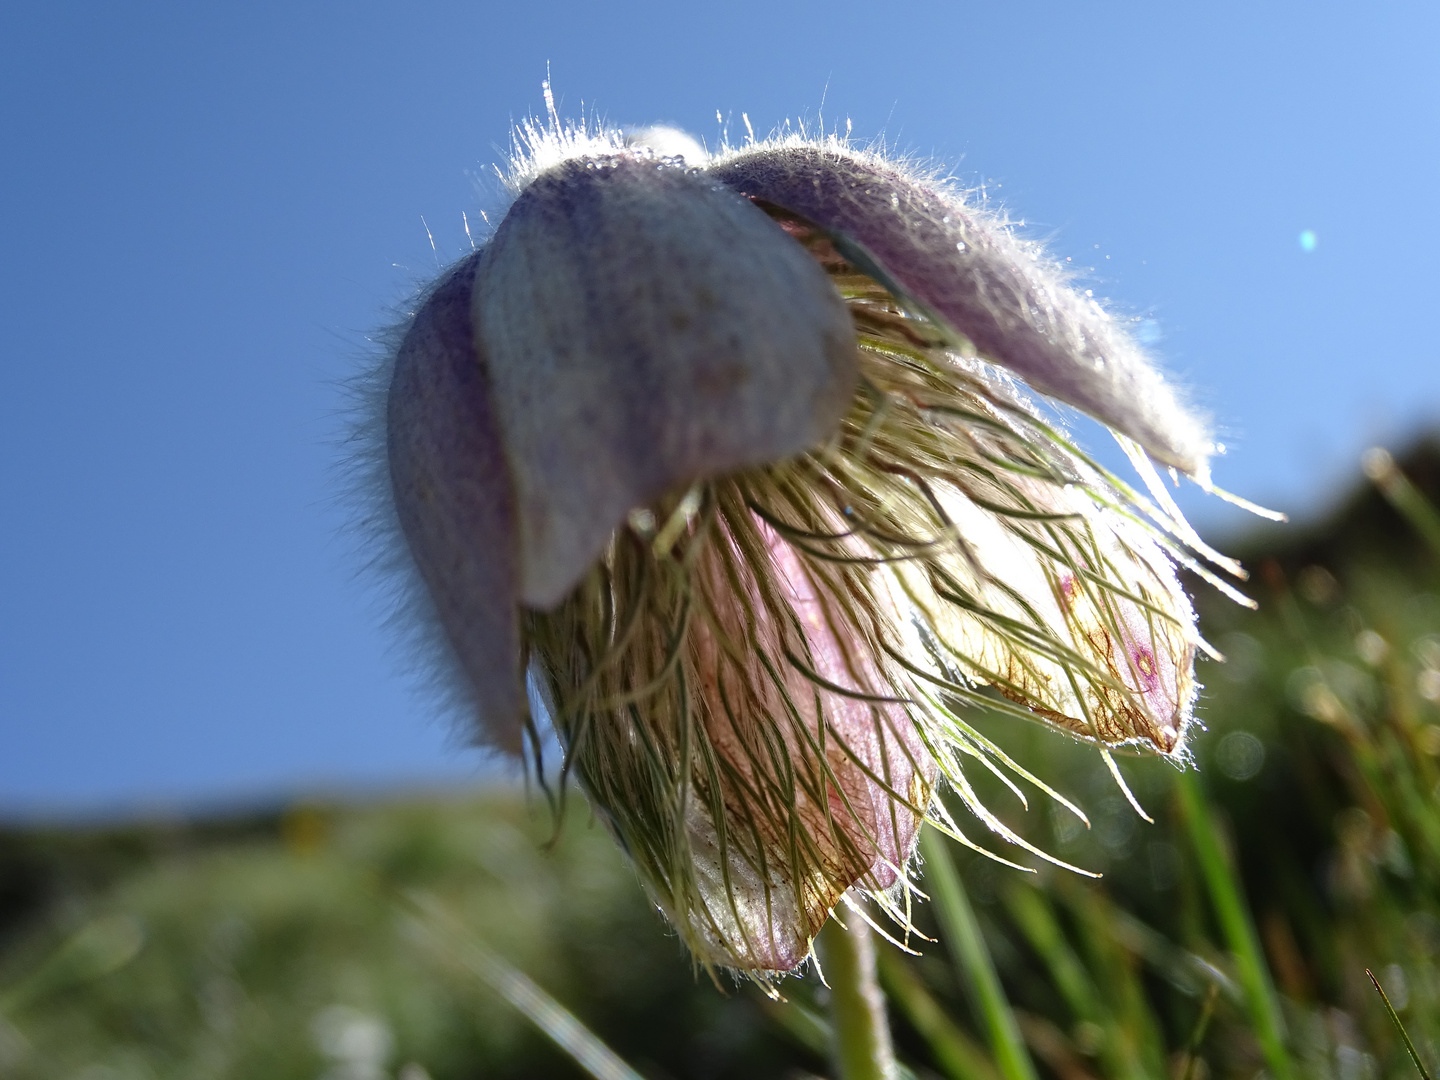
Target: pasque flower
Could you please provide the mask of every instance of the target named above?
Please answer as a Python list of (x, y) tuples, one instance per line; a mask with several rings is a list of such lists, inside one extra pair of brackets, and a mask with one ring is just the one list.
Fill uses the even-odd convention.
[[(965, 721), (975, 704), (1052, 724), (1105, 749), (1129, 742), (1180, 756), (1195, 692), (1196, 622), (1174, 567), (1206, 551), (1165, 496), (1153, 462), (1208, 483), (1209, 434), (1117, 321), (993, 212), (933, 176), (834, 138), (787, 137), (708, 154), (680, 132), (593, 133), (561, 126), (527, 127), (508, 182), (514, 199), (492, 236), (422, 295), (387, 370), (386, 451), (396, 516), (486, 743), (518, 755), (543, 715), (560, 735), (565, 766), (635, 864), (644, 885), (702, 962), (762, 973), (794, 969), (838, 900), (857, 888), (903, 920), (915, 837), (923, 819), (961, 835), (934, 795), (942, 777), (989, 827), (1021, 843), (972, 793), (967, 765), (1035, 780)], [(1032, 393), (1074, 407), (1109, 425), (1131, 452), (1154, 497), (1145, 498), (1085, 458)]]

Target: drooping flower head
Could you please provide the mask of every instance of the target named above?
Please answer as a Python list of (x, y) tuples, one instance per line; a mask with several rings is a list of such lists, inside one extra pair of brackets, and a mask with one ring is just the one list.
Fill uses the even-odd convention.
[[(622, 134), (563, 128), (527, 125), (508, 181), (514, 200), (491, 237), (424, 294), (393, 358), (386, 410), (388, 466), (398, 521), (489, 744), (518, 755), (542, 712), (564, 746), (564, 765), (632, 859), (647, 890), (702, 962), (762, 973), (793, 970), (837, 901), (856, 888), (904, 921), (907, 873), (922, 820), (963, 835), (934, 796), (943, 778), (990, 829), (1024, 844), (975, 797), (966, 767), (1033, 779), (964, 719), (975, 704), (1050, 723), (1102, 748), (1132, 743), (1180, 756), (1194, 700), (1195, 618), (1174, 569), (1208, 553), (1168, 500), (1153, 462), (1208, 483), (1209, 434), (1114, 317), (1071, 288), (1053, 260), (953, 187), (836, 138), (786, 137), (711, 154), (668, 128)], [(1129, 449), (1154, 498), (1142, 496), (1080, 454), (1032, 393), (1066, 403), (1108, 425)]]

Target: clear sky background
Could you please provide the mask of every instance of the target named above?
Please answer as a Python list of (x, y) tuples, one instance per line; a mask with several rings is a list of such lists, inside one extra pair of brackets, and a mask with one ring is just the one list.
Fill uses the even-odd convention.
[[(416, 688), (354, 557), (336, 494), (345, 401), (339, 386), (368, 357), (367, 337), (438, 264), (423, 219), (444, 262), (468, 248), (461, 218), (495, 203), (489, 165), (505, 155), (512, 121), (539, 111), (548, 61), (563, 116), (597, 113), (615, 123), (672, 122), (714, 141), (719, 110), (740, 134), (745, 112), (761, 134), (788, 117), (823, 118), (947, 163), (1089, 271), (1087, 285), (1121, 312), (1145, 317), (1158, 352), (1217, 419), (1231, 452), (1216, 468), (1219, 483), (1290, 512), (1312, 513), (1358, 477), (1357, 453), (1440, 421), (1440, 8), (1434, 4), (901, 2), (555, 3), (7, 4), (0, 8), (0, 812), (41, 813), (212, 804), (307, 790), (461, 781), (487, 773)], [(1211, 503), (1185, 500), (1200, 525), (1222, 535), (1235, 521)]]

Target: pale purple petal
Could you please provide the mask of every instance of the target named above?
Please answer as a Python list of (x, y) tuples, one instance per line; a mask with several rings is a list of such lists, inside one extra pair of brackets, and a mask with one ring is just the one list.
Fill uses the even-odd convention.
[(703, 478), (788, 457), (826, 440), (836, 429), (854, 390), (857, 362), (853, 327), (845, 305), (818, 264), (757, 208), (713, 180), (647, 155), (567, 161), (537, 176), (518, 197), (485, 253), (475, 284), (472, 312), (494, 384), (496, 414), (515, 479), (521, 543), (521, 601), (537, 608), (551, 608), (577, 583), (628, 511)]
[[(924, 811), (929, 805), (939, 771), (904, 702), (862, 699), (822, 687), (792, 663), (769, 671), (757, 661), (752, 671), (736, 672), (733, 655), (722, 647), (706, 621), (697, 620), (687, 644), (706, 734), (727, 775), (741, 780), (728, 786), (726, 801), (745, 800), (723, 825), (731, 837), (723, 858), (716, 823), (698, 801), (690, 805), (688, 831), (697, 881), (709, 918), (676, 912), (711, 949), (719, 962), (768, 971), (791, 971), (809, 955), (810, 941), (849, 889), (884, 891), (896, 885), (913, 855)], [(780, 611), (765, 604), (754, 581), (738, 580), (749, 596), (710, 614), (732, 640), (745, 642), (749, 653), (779, 658), (796, 645), (815, 675), (834, 686), (883, 699), (893, 689), (859, 627), (845, 623), (828, 591), (787, 542), (763, 524), (758, 526), (769, 556), (769, 585), (785, 602)], [(795, 875), (788, 827), (798, 823), (819, 863), (807, 874)], [(763, 855), (745, 847), (749, 833), (746, 821), (765, 839)], [(696, 572), (724, 577), (714, 559), (704, 558)], [(722, 943), (708, 926), (712, 919), (725, 931)], [(773, 803), (779, 791), (789, 791), (782, 805)]]
[(1026, 243), (936, 183), (919, 180), (878, 159), (836, 146), (780, 145), (734, 152), (705, 170), (739, 193), (776, 205), (861, 245), (903, 289), (973, 342), (982, 356), (1013, 371), (1036, 389), (1074, 406), (1138, 441), (1157, 460), (1203, 478), (1213, 448), (1204, 423), (1187, 409), (1141, 349), (1097, 303), (1068, 287), (1061, 272), (1035, 245)]
[(387, 405), (387, 451), (396, 510), (407, 541), (440, 622), (468, 680), (486, 742), (513, 753), (520, 752), (523, 694), (517, 608), (518, 554), (514, 491), (493, 415), (492, 393), (472, 331), (470, 307), (472, 285), (480, 253), (456, 265), (422, 304), (397, 353)]

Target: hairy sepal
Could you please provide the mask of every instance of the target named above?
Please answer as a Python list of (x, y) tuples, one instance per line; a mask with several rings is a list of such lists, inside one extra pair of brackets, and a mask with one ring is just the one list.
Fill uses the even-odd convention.
[(703, 478), (790, 456), (829, 438), (844, 412), (855, 386), (855, 337), (844, 304), (820, 267), (754, 205), (689, 169), (643, 154), (617, 156), (567, 161), (534, 178), (519, 196), (491, 241), (476, 278), (471, 308), (481, 353), (486, 357), (503, 444), (514, 476), (521, 552), (520, 599), (535, 608), (553, 607), (577, 584), (629, 510)]
[(1206, 481), (1213, 444), (1203, 421), (1184, 407), (1174, 389), (1133, 340), (1097, 302), (1069, 287), (1061, 270), (1036, 245), (1022, 241), (987, 214), (936, 183), (913, 178), (896, 165), (832, 141), (824, 145), (779, 143), (735, 151), (709, 164), (706, 173), (749, 197), (772, 203), (859, 244), (900, 287), (973, 344), (983, 357), (1012, 371), (1037, 390), (1077, 408), (1136, 440), (1157, 460)]
[(521, 677), (518, 603), (519, 537), (514, 488), (495, 418), (495, 400), (482, 357), (477, 352), (470, 311), (473, 281), (483, 254), (475, 254), (453, 267), (421, 304), (396, 353), (386, 407), (386, 451), (396, 514), (443, 631), (464, 673), (483, 741), (514, 754), (521, 752), (524, 695)]

